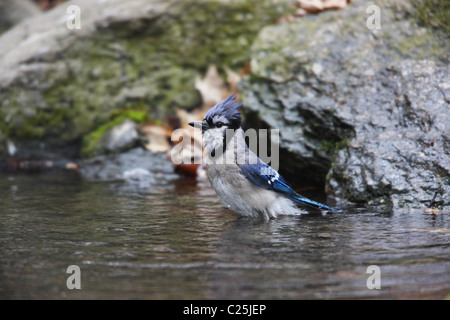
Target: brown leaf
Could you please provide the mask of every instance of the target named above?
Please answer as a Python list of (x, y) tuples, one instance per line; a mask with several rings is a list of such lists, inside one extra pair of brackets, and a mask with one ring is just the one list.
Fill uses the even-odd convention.
[(199, 75), (195, 80), (195, 85), (196, 89), (200, 92), (203, 101), (203, 105), (209, 106), (208, 108), (215, 104), (219, 102), (223, 99), (223, 94), (226, 89), (225, 82), (220, 76), (215, 66), (210, 66), (207, 71), (207, 72), (202, 79)]
[(153, 152), (166, 152), (170, 149), (170, 145), (168, 139), (170, 137), (170, 133), (164, 128), (160, 126), (156, 125), (145, 125), (141, 128), (141, 132), (144, 134), (148, 141), (144, 146), (147, 149)]

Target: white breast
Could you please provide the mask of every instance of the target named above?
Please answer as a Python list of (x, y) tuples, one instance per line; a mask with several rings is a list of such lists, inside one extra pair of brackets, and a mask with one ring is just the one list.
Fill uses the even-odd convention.
[(279, 215), (286, 214), (290, 215), (303, 213), (293, 202), (280, 194), (276, 192), (259, 187), (254, 184), (245, 177), (235, 161), (235, 152), (244, 152), (245, 148), (245, 141), (242, 135), (242, 128), (236, 132), (237, 143), (236, 148), (227, 147), (226, 151), (222, 158), (216, 157), (208, 157), (206, 167), (206, 172), (209, 180), (212, 186), (221, 199), (226, 208), (230, 209), (243, 216), (256, 217), (262, 215), (265, 219), (274, 218)]

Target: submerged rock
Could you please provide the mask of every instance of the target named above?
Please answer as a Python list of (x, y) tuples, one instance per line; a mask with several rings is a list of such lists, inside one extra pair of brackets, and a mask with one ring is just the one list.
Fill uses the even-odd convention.
[(381, 10), (381, 29), (368, 29), (366, 22), (370, 15), (366, 11), (368, 4), (362, 1), (356, 1), (343, 10), (303, 17), (291, 24), (267, 27), (262, 30), (252, 47), (251, 74), (242, 84), (247, 110), (247, 122), (253, 125), (280, 129), (282, 154), (281, 167), (289, 178), (297, 177), (297, 182), (326, 183), (326, 190), (329, 195), (353, 201), (395, 207), (419, 208), (426, 207), (450, 208), (450, 80), (448, 64), (449, 39), (443, 34), (418, 26), (410, 12), (403, 9), (404, 1), (384, 1)]

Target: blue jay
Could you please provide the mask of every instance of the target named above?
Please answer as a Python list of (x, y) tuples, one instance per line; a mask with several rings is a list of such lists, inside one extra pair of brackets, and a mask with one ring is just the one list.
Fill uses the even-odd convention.
[(201, 129), (207, 154), (206, 159), (206, 173), (213, 188), (219, 196), (226, 207), (234, 211), (241, 216), (252, 217), (262, 216), (266, 220), (273, 219), (280, 215), (293, 215), (302, 213), (297, 204), (304, 205), (321, 210), (336, 211), (334, 209), (304, 197), (295, 192), (278, 172), (264, 162), (254, 153), (247, 146), (241, 126), (240, 103), (236, 102), (236, 96), (231, 95), (211, 108), (205, 115), (202, 121), (196, 121), (188, 124)]

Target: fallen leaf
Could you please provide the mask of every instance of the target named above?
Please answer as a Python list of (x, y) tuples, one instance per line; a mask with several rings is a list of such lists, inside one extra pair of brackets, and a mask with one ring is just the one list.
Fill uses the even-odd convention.
[(417, 232), (438, 233), (450, 233), (450, 229), (445, 228), (431, 229), (418, 229), (415, 228), (410, 230), (410, 231)]
[(308, 13), (311, 14), (315, 14), (327, 10), (335, 10), (342, 9), (348, 5), (346, 4), (351, 2), (351, 0), (297, 0), (296, 5), (301, 10), (305, 10), (296, 12), (295, 16), (300, 17)]
[(209, 67), (204, 77), (197, 76), (195, 80), (195, 88), (200, 92), (203, 101), (203, 105), (206, 105), (210, 107), (219, 102), (223, 99), (223, 94), (226, 89), (225, 82), (220, 76), (215, 66), (209, 66)]
[(323, 6), (324, 10), (336, 10), (344, 8), (347, 4), (347, 0), (323, 0)]
[(171, 133), (162, 127), (157, 125), (144, 125), (140, 130), (146, 137), (148, 142), (144, 144), (145, 148), (153, 152), (166, 152), (170, 149), (170, 145), (168, 139)]
[(180, 127), (183, 128), (188, 128), (186, 129), (193, 128), (187, 124), (193, 121), (197, 121), (202, 119), (205, 113), (201, 110), (195, 110), (191, 112), (187, 112), (186, 110), (178, 108), (175, 108), (175, 113), (177, 116), (180, 122)]
[(444, 211), (439, 209), (430, 208), (426, 208), (425, 211), (426, 214), (444, 214)]
[(221, 100), (227, 96), (231, 95), (231, 94), (239, 92), (238, 91), (238, 84), (241, 80), (241, 76), (229, 68), (228, 67), (224, 67), (225, 72), (227, 76), (228, 89), (225, 91), (229, 91), (221, 98)]
[(321, 11), (323, 11), (324, 7), (322, 1), (320, 0), (297, 0), (297, 6), (302, 9), (309, 13), (317, 13)]

